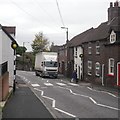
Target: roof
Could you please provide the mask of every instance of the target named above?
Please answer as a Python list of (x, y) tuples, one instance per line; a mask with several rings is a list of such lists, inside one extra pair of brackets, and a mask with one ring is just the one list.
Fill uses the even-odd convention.
[(101, 23), (97, 28), (91, 28), (76, 36), (72, 38), (69, 42), (69, 44), (71, 47), (81, 45), (83, 43), (91, 41), (105, 40), (108, 36), (109, 38), (110, 31), (111, 29), (115, 31), (120, 31), (120, 17), (115, 17), (117, 18), (113, 18), (112, 20), (108, 22), (109, 21)]
[(3, 26), (4, 29), (10, 34), (14, 34), (15, 36), (15, 32), (16, 28), (15, 26)]
[[(90, 36), (90, 33), (95, 29), (91, 28), (87, 30), (86, 31), (74, 37), (69, 41), (69, 44), (72, 48), (72, 46), (76, 46), (81, 44), (86, 41), (85, 40), (85, 39), (89, 34)], [(86, 40), (87, 40), (87, 39), (86, 38)]]
[(6, 34), (11, 40), (12, 41), (17, 43), (15, 39), (9, 34), (11, 33), (15, 34), (12, 32), (16, 32), (12, 29), (11, 31), (9, 26), (9, 29), (7, 29), (3, 26), (0, 24), (0, 27)]

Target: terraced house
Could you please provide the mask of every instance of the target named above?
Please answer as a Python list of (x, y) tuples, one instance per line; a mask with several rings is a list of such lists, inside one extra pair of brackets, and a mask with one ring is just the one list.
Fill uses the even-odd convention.
[[(71, 67), (70, 68), (68, 67), (67, 71), (66, 71), (69, 77), (71, 77), (71, 74), (72, 70), (77, 70), (77, 76), (79, 80), (82, 80), (91, 82), (95, 84), (100, 84), (104, 86), (111, 86), (115, 87), (116, 86), (120, 86), (120, 54), (119, 56), (120, 50), (120, 3), (117, 1), (113, 3), (111, 1), (110, 6), (108, 9), (108, 21), (102, 23), (96, 28), (91, 28), (78, 35), (74, 37), (67, 43), (63, 46), (67, 46), (67, 61), (63, 64), (67, 64)], [(61, 56), (63, 52), (66, 49), (62, 49), (62, 53), (59, 49), (59, 59), (60, 68), (58, 69), (62, 70), (64, 66), (62, 65), (63, 59), (64, 58), (66, 58), (66, 56), (62, 57), (62, 61), (60, 61), (61, 60)]]

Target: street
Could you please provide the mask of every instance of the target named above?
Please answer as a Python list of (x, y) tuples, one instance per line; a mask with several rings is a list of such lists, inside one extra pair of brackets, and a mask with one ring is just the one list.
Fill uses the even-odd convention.
[(104, 91), (99, 91), (94, 89), (89, 86), (83, 86), (79, 84), (71, 83), (59, 77), (57, 79), (49, 78), (42, 78), (38, 76), (37, 75), (36, 77), (34, 72), (18, 71), (17, 71), (17, 75), (23, 79), (29, 87), (34, 93), (42, 102), (51, 113), (57, 118), (102, 118), (118, 118), (118, 110), (119, 112), (118, 105), (118, 96), (114, 94)]

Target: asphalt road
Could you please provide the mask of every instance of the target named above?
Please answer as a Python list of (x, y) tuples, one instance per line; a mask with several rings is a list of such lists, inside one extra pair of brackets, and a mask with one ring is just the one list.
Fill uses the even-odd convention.
[(47, 78), (36, 77), (34, 72), (18, 71), (17, 71), (17, 75), (19, 75), (27, 84), (35, 94), (44, 104), (51, 113), (57, 118), (75, 118), (73, 117), (80, 118), (118, 118), (118, 110), (119, 112), (118, 105), (118, 96), (108, 92), (104, 91), (99, 91), (92, 88), (88, 86), (82, 86), (79, 84), (70, 83), (69, 81), (65, 81), (64, 79), (60, 78), (57, 79)]

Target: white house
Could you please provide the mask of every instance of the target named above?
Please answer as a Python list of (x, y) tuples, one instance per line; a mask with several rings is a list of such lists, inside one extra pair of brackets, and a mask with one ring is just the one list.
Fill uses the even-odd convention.
[[(8, 93), (6, 92), (9, 92), (9, 87), (13, 87), (14, 73), (14, 51), (11, 47), (11, 44), (14, 40), (15, 42), (15, 27), (5, 27), (1, 25), (0, 26), (0, 67), (1, 65), (0, 70), (0, 86), (1, 92), (2, 90), (1, 96), (4, 97), (3, 99), (5, 99), (5, 97), (6, 97)], [(4, 73), (8, 72), (7, 73), (7, 74)], [(4, 94), (6, 95), (3, 95)]]
[(82, 58), (83, 52), (83, 48), (81, 46), (77, 46), (75, 47), (74, 48), (74, 70), (78, 71), (77, 72), (77, 78), (81, 80), (83, 75), (83, 62)]

